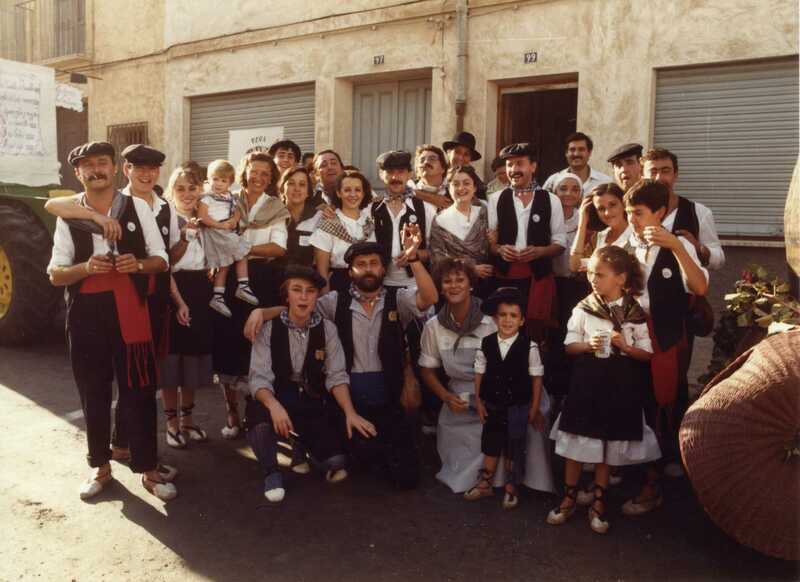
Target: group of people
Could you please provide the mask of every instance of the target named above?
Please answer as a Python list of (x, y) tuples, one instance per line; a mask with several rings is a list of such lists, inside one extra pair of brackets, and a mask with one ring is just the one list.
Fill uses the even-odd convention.
[[(546, 522), (561, 525), (586, 504), (592, 531), (608, 532), (605, 492), (624, 465), (642, 465), (642, 491), (623, 505), (623, 513), (636, 516), (662, 505), (661, 478), (681, 475), (676, 432), (688, 404), (687, 374), (694, 335), (702, 333), (708, 269), (720, 269), (725, 259), (709, 208), (677, 195), (678, 159), (672, 152), (625, 143), (610, 155), (613, 179), (591, 167), (592, 138), (578, 131), (565, 139), (566, 168), (537, 184), (537, 153), (526, 142), (505, 146), (492, 163), (493, 179), (485, 185), (472, 164), (480, 158), (472, 133), (460, 132), (440, 147), (424, 143), (413, 152), (390, 151), (378, 156), (379, 188), (330, 149), (308, 159), (290, 139), (277, 140), (267, 151), (249, 151), (236, 167), (217, 159), (205, 169), (190, 161), (172, 171), (162, 196), (157, 185), (165, 154), (139, 143), (120, 152), (128, 186), (115, 190), (116, 152), (108, 142), (92, 142), (76, 147), (68, 158), (86, 192), (49, 201), (45, 209), (58, 217), (49, 272), (53, 285), (66, 287), (67, 329), (72, 366), (86, 421), (90, 477), (81, 485), (80, 497), (93, 498), (112, 478), (110, 461), (128, 462), (146, 490), (164, 501), (175, 497), (177, 468), (158, 462), (156, 389), (160, 390), (168, 446), (182, 449), (208, 440), (208, 432), (193, 419), (195, 392), (215, 378), (221, 386), (226, 410), (225, 439), (246, 438), (264, 472), (264, 496), (273, 503), (284, 499), (285, 489), (279, 458), (283, 452), (293, 473), (317, 472), (332, 484), (343, 480), (357, 467), (371, 467), (399, 489), (416, 488), (420, 478), (417, 430), (434, 435), (441, 464), (437, 479), (472, 502), (502, 491), (504, 509), (518, 506), (520, 486), (554, 492), (551, 454), (565, 458), (564, 494)], [(582, 470), (593, 465), (594, 480), (579, 488)], [(115, 378), (119, 392), (112, 430), (110, 413)]]

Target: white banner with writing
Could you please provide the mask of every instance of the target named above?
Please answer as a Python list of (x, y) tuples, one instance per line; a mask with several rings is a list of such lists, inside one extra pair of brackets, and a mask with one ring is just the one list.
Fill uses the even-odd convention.
[(229, 130), (228, 161), (236, 167), (238, 167), (239, 162), (249, 150), (257, 148), (266, 152), (273, 142), (283, 137), (283, 133), (284, 127), (270, 127), (236, 130)]

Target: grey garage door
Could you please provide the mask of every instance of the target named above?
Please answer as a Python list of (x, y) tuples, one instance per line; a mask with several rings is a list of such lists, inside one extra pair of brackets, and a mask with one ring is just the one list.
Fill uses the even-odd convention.
[[(190, 158), (205, 166), (216, 158), (228, 158), (228, 130), (280, 126), (284, 127), (284, 137), (294, 140), (303, 152), (314, 150), (314, 120), (315, 112), (314, 85), (306, 85), (191, 98), (190, 131)], [(230, 160), (235, 166), (239, 160)]]
[(798, 63), (795, 58), (758, 64), (708, 67), (659, 72), (657, 79), (654, 144), (671, 150), (678, 156), (680, 167), (677, 192), (712, 208), (720, 235), (770, 237), (783, 236), (783, 211), (787, 192), (798, 153)]

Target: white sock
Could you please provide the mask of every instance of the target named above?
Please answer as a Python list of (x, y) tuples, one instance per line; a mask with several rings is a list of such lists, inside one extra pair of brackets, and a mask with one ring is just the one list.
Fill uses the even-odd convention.
[(214, 286), (213, 291), (215, 295), (220, 295), (220, 296), (224, 295), (225, 289), (225, 287), (215, 287)]

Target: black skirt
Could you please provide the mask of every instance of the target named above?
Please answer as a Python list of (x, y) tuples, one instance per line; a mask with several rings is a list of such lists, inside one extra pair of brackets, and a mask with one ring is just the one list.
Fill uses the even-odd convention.
[(650, 387), (650, 372), (649, 365), (626, 356), (614, 355), (606, 359), (596, 357), (592, 354), (583, 354), (577, 359), (572, 375), (570, 388), (562, 411), (559, 429), (572, 434), (606, 440), (642, 440), (642, 417), (645, 399)]
[(211, 315), (212, 311), (208, 305), (213, 293), (213, 287), (206, 270), (200, 271), (179, 271), (172, 274), (180, 293), (188, 307), (191, 320), (189, 327), (181, 325), (177, 320), (176, 313), (172, 312), (170, 332), (170, 354), (189, 355), (201, 355), (210, 353), (212, 349), (212, 334)]

